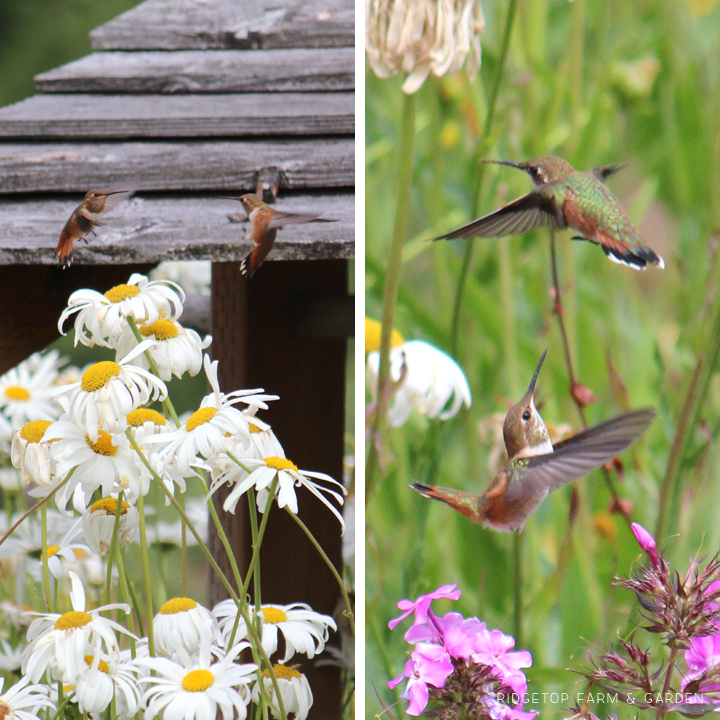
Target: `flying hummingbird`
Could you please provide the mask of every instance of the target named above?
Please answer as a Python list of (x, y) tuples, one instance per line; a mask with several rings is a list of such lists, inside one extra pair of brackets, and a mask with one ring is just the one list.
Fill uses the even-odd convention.
[(503, 435), (509, 460), (482, 495), (414, 482), (410, 486), (426, 497), (441, 500), (475, 522), (498, 531), (521, 531), (527, 520), (549, 493), (587, 474), (613, 459), (636, 441), (649, 426), (656, 414), (652, 407), (628, 412), (579, 433), (553, 446), (546, 426), (534, 404), (535, 384), (546, 353), (541, 358), (526, 394), (508, 413), (504, 422)]
[(336, 222), (336, 220), (319, 217), (319, 213), (313, 214), (283, 212), (275, 209), (263, 202), (257, 195), (250, 193), (232, 199), (239, 201), (242, 205), (251, 223), (251, 230), (246, 236), (254, 242), (255, 246), (249, 255), (241, 262), (240, 272), (247, 277), (252, 277), (271, 251), (277, 235), (277, 230), (287, 225), (315, 222)]
[(604, 184), (604, 180), (623, 166), (619, 165), (597, 167), (585, 172), (578, 171), (560, 157), (547, 156), (538, 159), (522, 162), (487, 160), (481, 162), (502, 164), (521, 169), (528, 173), (533, 183), (533, 191), (501, 208), (434, 240), (481, 237), (501, 237), (520, 234), (542, 227), (558, 229), (571, 228), (582, 234), (575, 238), (599, 244), (610, 260), (637, 269), (645, 269), (648, 263), (664, 268), (664, 260), (645, 244), (617, 199)]
[(105, 190), (91, 190), (87, 192), (83, 200), (75, 209), (66, 223), (61, 233), (54, 257), (59, 257), (59, 266), (64, 270), (72, 264), (72, 253), (75, 240), (82, 240), (87, 243), (87, 235), (91, 233), (96, 236), (95, 227), (103, 225), (100, 220), (104, 214), (132, 195), (135, 190), (134, 186), (126, 186)]

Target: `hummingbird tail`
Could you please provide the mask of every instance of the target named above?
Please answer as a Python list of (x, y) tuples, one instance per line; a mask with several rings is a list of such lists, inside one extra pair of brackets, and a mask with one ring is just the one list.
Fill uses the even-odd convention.
[(253, 265), (253, 251), (249, 254), (241, 261), (240, 270), (241, 274), (246, 277), (251, 278), (253, 277), (256, 271), (257, 267)]
[(478, 495), (462, 491), (436, 486), (427, 485), (413, 481), (409, 486), (425, 497), (442, 501), (458, 511), (470, 519), (474, 523), (479, 524), (484, 518), (481, 512)]
[(625, 248), (619, 249), (602, 245), (602, 249), (610, 260), (619, 264), (625, 265), (637, 270), (645, 270), (648, 264), (656, 265), (662, 270), (665, 266), (663, 258), (657, 254), (650, 248), (644, 245), (632, 248)]
[(72, 235), (64, 231), (63, 231), (60, 236), (58, 244), (54, 255), (59, 258), (59, 268), (66, 269), (72, 264), (72, 252), (74, 243), (74, 239)]

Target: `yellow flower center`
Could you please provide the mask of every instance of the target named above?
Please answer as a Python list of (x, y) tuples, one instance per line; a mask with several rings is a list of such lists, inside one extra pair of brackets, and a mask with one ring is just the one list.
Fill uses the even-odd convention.
[[(287, 667), (281, 664), (274, 664), (273, 668), (276, 678), (290, 680), (294, 678), (302, 677), (301, 673), (293, 668)], [(264, 677), (270, 678), (269, 670), (266, 669), (262, 671), (263, 678)]]
[(140, 288), (136, 286), (124, 284), (117, 285), (103, 294), (112, 303), (118, 303), (123, 301), (123, 300), (137, 296), (140, 292)]
[[(113, 498), (104, 498), (97, 501), (90, 506), (90, 512), (94, 512), (102, 509), (108, 515), (116, 516), (117, 510), (117, 499)], [(128, 502), (122, 501), (121, 515), (126, 514), (127, 510), (130, 506)]]
[(145, 408), (141, 408), (134, 410), (127, 415), (127, 424), (134, 427), (142, 426), (146, 422), (152, 422), (156, 425), (165, 425), (166, 421), (162, 414), (154, 410)]
[(0, 700), (0, 720), (3, 720), (10, 715), (12, 711), (6, 703)]
[[(380, 350), (380, 346), (382, 327), (381, 323), (375, 320), (365, 318), (365, 354)], [(403, 344), (404, 340), (398, 331), (393, 328), (391, 336), (391, 347), (397, 347)]]
[(207, 407), (198, 410), (191, 415), (186, 424), (187, 431), (191, 431), (208, 422), (214, 417), (217, 412), (217, 408)]
[[(100, 659), (98, 669), (99, 670), (107, 674), (109, 673), (109, 666), (104, 660)], [(84, 658), (86, 663), (90, 668), (92, 665), (94, 660), (94, 656), (89, 655), (85, 655)]]
[(255, 425), (251, 422), (248, 423), (250, 433), (252, 434), (261, 433), (262, 431), (259, 427)]
[(263, 607), (262, 611), (263, 613), (265, 623), (279, 624), (278, 623), (287, 621), (287, 617), (286, 613), (278, 608), (270, 607)]
[(276, 457), (270, 457), (263, 459), (267, 466), (279, 470), (287, 470), (289, 469), (298, 472), (297, 466), (292, 462), (284, 458)]
[(92, 621), (92, 616), (88, 613), (80, 611), (71, 611), (61, 616), (54, 625), (55, 629), (64, 630), (70, 630), (83, 627)]
[(209, 670), (199, 669), (190, 672), (183, 678), (182, 685), (183, 689), (189, 692), (200, 692), (204, 691), (212, 685), (214, 680), (214, 676)]
[(120, 374), (121, 368), (117, 363), (110, 361), (103, 361), (94, 364), (87, 369), (82, 375), (81, 386), (82, 390), (89, 392), (95, 391), (103, 387), (110, 380)]
[(177, 326), (172, 322), (168, 320), (160, 319), (154, 323), (140, 328), (139, 331), (144, 337), (153, 336), (158, 340), (166, 340), (172, 338), (177, 337), (179, 333)]
[(28, 390), (20, 386), (10, 386), (5, 390), (5, 394), (7, 398), (11, 400), (15, 400), (24, 401), (30, 399), (30, 394)]
[(51, 421), (43, 420), (38, 420), (26, 423), (21, 430), (20, 434), (23, 439), (30, 443), (36, 443), (40, 442), (47, 428), (52, 424)]
[(182, 597), (184, 598), (174, 598), (163, 604), (159, 611), (162, 614), (176, 614), (182, 612), (188, 611), (198, 606), (197, 603), (192, 599)]
[(52, 546), (48, 546), (48, 557), (52, 557), (53, 556), (59, 551), (60, 547), (61, 546), (54, 545)]
[(113, 456), (116, 454), (118, 447), (112, 444), (112, 436), (105, 431), (101, 429), (99, 431), (99, 436), (97, 442), (93, 443), (88, 434), (86, 437), (86, 441), (95, 453), (107, 456)]

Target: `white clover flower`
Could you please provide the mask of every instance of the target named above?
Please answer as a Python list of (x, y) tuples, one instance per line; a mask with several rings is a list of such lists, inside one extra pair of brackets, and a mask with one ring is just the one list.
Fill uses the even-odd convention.
[[(338, 629), (332, 617), (315, 612), (305, 603), (294, 603), (289, 605), (263, 604), (260, 613), (262, 621), (262, 645), (269, 658), (278, 649), (278, 629), (284, 636), (286, 647), (282, 663), (286, 663), (296, 652), (307, 655), (310, 659), (323, 651), (329, 633), (328, 628)], [(212, 612), (219, 622), (225, 646), (228, 646), (238, 611), (237, 606), (233, 600), (225, 600), (216, 605)], [(247, 635), (247, 626), (241, 615), (235, 637), (235, 642), (245, 639)], [(253, 607), (251, 619), (254, 623), (255, 612)]]
[(146, 444), (157, 444), (158, 457), (163, 460), (167, 471), (172, 474), (188, 477), (194, 474), (193, 467), (201, 467), (208, 468), (206, 461), (227, 452), (227, 438), (231, 437), (247, 446), (250, 442), (249, 424), (245, 414), (232, 406), (241, 402), (256, 408), (267, 409), (266, 401), (277, 399), (277, 396), (262, 394), (262, 390), (235, 391), (226, 395), (220, 392), (217, 377), (217, 369), (218, 361), (212, 362), (206, 354), (204, 361), (205, 372), (213, 392), (204, 398), (199, 409), (190, 416), (184, 426), (173, 432), (160, 436), (156, 435), (146, 439)]
[[(191, 376), (197, 375), (202, 368), (203, 352), (212, 342), (212, 336), (207, 336), (203, 341), (195, 330), (184, 328), (173, 319), (161, 318), (153, 323), (143, 325), (138, 328), (141, 336), (155, 342), (149, 353), (156, 365), (160, 378), (168, 383), (174, 375), (180, 379), (186, 372)], [(116, 348), (118, 358), (128, 353), (137, 345), (137, 339), (129, 327), (118, 341)], [(149, 371), (149, 363), (145, 355), (136, 355), (132, 363)]]
[(118, 655), (85, 655), (86, 668), (75, 680), (75, 696), (82, 712), (99, 713), (108, 708), (114, 697), (118, 703), (118, 716), (123, 711), (128, 716), (136, 715), (139, 708), (140, 687), (135, 675), (136, 669), (131, 662), (121, 660)]
[(181, 653), (181, 664), (166, 658), (153, 658), (137, 657), (135, 664), (155, 671), (156, 676), (142, 678), (141, 682), (154, 685), (143, 694), (142, 702), (146, 706), (145, 719), (150, 720), (161, 713), (163, 720), (215, 720), (220, 710), (223, 720), (245, 720), (250, 699), (249, 685), (257, 668), (255, 664), (234, 664), (235, 660), (243, 648), (249, 647), (248, 643), (240, 643), (216, 663), (211, 664), (211, 629), (206, 626), (202, 632), (198, 658), (195, 662), (185, 653)]
[(138, 345), (124, 358), (117, 363), (110, 361), (104, 361), (93, 364), (83, 373), (81, 382), (55, 389), (53, 396), (68, 395), (66, 404), (61, 403), (72, 421), (85, 426), (87, 433), (93, 441), (98, 441), (98, 427), (104, 427), (111, 433), (124, 432), (127, 427), (127, 414), (152, 400), (164, 400), (167, 396), (167, 388), (161, 380), (147, 371), (131, 364), (134, 358), (153, 345), (153, 341), (145, 341)]
[(162, 605), (153, 622), (156, 650), (162, 655), (169, 658), (180, 655), (183, 651), (192, 657), (199, 651), (202, 629), (207, 626), (212, 629), (211, 641), (219, 643), (221, 639), (220, 631), (217, 620), (211, 612), (192, 599), (183, 597), (171, 599)]
[[(40, 708), (46, 708), (55, 709), (55, 705), (49, 697), (47, 687), (40, 685), (30, 685), (28, 677), (23, 677), (20, 681), (10, 688), (4, 694), (0, 694), (0, 719), (5, 720), (37, 720)], [(5, 678), (0, 677), (0, 693), (2, 693)]]
[(123, 490), (131, 503), (147, 493), (150, 486), (150, 476), (124, 434), (112, 435), (101, 428), (96, 430), (97, 438), (94, 442), (84, 428), (64, 416), (50, 426), (45, 434), (45, 441), (51, 441), (50, 456), (57, 464), (57, 474), (64, 478), (70, 470), (75, 468), (72, 477), (56, 494), (56, 505), (63, 510), (77, 486), (81, 484), (86, 506), (95, 490), (101, 487), (103, 498)]
[(59, 355), (57, 351), (51, 351), (44, 356), (37, 352), (0, 377), (0, 409), (9, 422), (13, 432), (32, 420), (55, 420), (59, 414), (58, 410), (50, 401), (54, 381), (58, 375)]
[[(82, 526), (85, 538), (92, 551), (106, 557), (110, 550), (115, 526), (118, 500), (110, 496), (94, 502), (84, 513), (82, 519)], [(123, 500), (118, 526), (117, 539), (120, 548), (130, 544), (135, 539), (139, 523), (139, 511)]]
[[(288, 715), (294, 714), (296, 720), (305, 720), (313, 703), (313, 696), (307, 678), (297, 670), (280, 664), (274, 664), (273, 668), (283, 700), (285, 710)], [(262, 672), (263, 682), (270, 701), (270, 708), (273, 716), (278, 719), (282, 717), (279, 708), (279, 704), (275, 696), (274, 686), (268, 670)], [(252, 702), (259, 702), (260, 692), (257, 682), (253, 687)]]
[(366, 0), (366, 51), (369, 65), (378, 77), (385, 78), (402, 71), (408, 74), (402, 90), (410, 95), (419, 89), (430, 74), (438, 77), (459, 72), (469, 54), (466, 70), (471, 82), (477, 76), (481, 61), (480, 34), (484, 31), (485, 23), (479, 0)]
[[(413, 410), (432, 418), (438, 417), (443, 420), (453, 417), (464, 404), (469, 408), (471, 404), (471, 393), (463, 371), (452, 358), (426, 342), (416, 340), (407, 342), (392, 349), (390, 374), (394, 382), (400, 384), (395, 390), (388, 414), (388, 421), (392, 427), (400, 427), (408, 420)], [(379, 352), (371, 352), (367, 357), (366, 374), (367, 382), (375, 398), (376, 394), (380, 359)], [(445, 409), (451, 399), (451, 406)]]
[(34, 483), (41, 486), (49, 486), (52, 481), (52, 468), (50, 460), (48, 443), (42, 441), (43, 435), (52, 422), (48, 420), (35, 420), (27, 423), (15, 432), (12, 442), (11, 453), (12, 464), (19, 470), (22, 478), (27, 484)]
[(169, 281), (149, 282), (146, 276), (134, 273), (127, 283), (114, 287), (103, 294), (87, 289), (78, 290), (71, 295), (68, 301), (68, 306), (62, 313), (58, 323), (59, 332), (64, 335), (63, 325), (72, 314), (77, 313), (75, 320), (75, 346), (79, 342), (90, 347), (96, 344), (112, 348), (128, 326), (127, 318), (132, 317), (137, 324), (154, 323), (163, 315), (167, 317), (180, 318), (185, 295), (179, 286)]
[[(279, 508), (288, 507), (293, 513), (298, 514), (298, 505), (294, 487), (305, 487), (327, 507), (331, 510), (340, 522), (344, 533), (344, 522), (342, 516), (323, 494), (331, 496), (339, 505), (343, 504), (347, 492), (343, 485), (324, 473), (300, 471), (292, 461), (278, 457), (267, 457), (261, 460), (246, 458), (239, 459), (248, 471), (236, 465), (221, 475), (212, 486), (211, 494), (225, 483), (236, 484), (222, 505), (226, 512), (234, 513), (237, 503), (242, 495), (253, 486), (257, 493), (257, 505), (260, 512), (264, 512), (269, 498), (269, 491), (273, 481), (277, 477), (276, 496)], [(338, 487), (340, 491), (316, 483), (308, 478), (315, 478)]]
[(33, 621), (28, 630), (27, 638), (30, 643), (23, 656), (22, 673), (36, 683), (49, 668), (54, 678), (72, 685), (86, 669), (85, 655), (105, 654), (117, 656), (119, 649), (115, 633), (132, 634), (118, 623), (103, 617), (99, 613), (109, 610), (119, 609), (128, 614), (131, 607), (122, 603), (109, 604), (86, 612), (84, 588), (75, 572), (70, 572), (72, 588), (70, 595), (73, 610), (62, 615), (52, 613), (46, 614), (34, 613), (39, 616)]
[[(74, 524), (56, 546), (48, 544), (48, 568), (51, 574), (58, 580), (63, 577), (63, 568), (61, 558), (74, 565), (76, 561), (76, 557), (75, 552), (90, 553), (90, 549), (86, 544), (73, 542), (83, 531), (82, 520), (80, 517)], [(39, 564), (42, 566), (42, 559)]]

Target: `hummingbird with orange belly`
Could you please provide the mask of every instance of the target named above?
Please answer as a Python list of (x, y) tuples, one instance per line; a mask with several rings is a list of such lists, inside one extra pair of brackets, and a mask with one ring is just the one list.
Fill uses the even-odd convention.
[(473, 522), (498, 531), (521, 531), (528, 519), (550, 492), (564, 486), (609, 462), (639, 439), (655, 417), (655, 412), (651, 407), (628, 412), (583, 431), (553, 446), (548, 430), (534, 403), (535, 386), (546, 352), (541, 358), (526, 394), (508, 413), (504, 421), (503, 434), (509, 460), (482, 495), (414, 482), (410, 486), (425, 497), (442, 501), (463, 514)]
[(280, 211), (266, 204), (257, 195), (250, 193), (232, 199), (239, 201), (242, 205), (251, 223), (251, 230), (246, 236), (256, 244), (251, 252), (242, 262), (240, 268), (241, 273), (248, 277), (252, 277), (271, 251), (275, 241), (278, 229), (289, 225), (316, 222), (336, 222), (336, 220), (319, 217), (321, 213), (294, 213)]
[(54, 257), (59, 257), (59, 266), (64, 270), (72, 264), (72, 253), (75, 240), (83, 240), (87, 245), (87, 235), (91, 233), (96, 236), (95, 227), (103, 225), (100, 221), (104, 214), (132, 195), (135, 190), (135, 186), (125, 186), (117, 188), (104, 190), (97, 189), (88, 191), (83, 200), (75, 209), (66, 223), (61, 233)]
[(531, 178), (534, 188), (530, 193), (493, 212), (434, 240), (478, 237), (489, 238), (522, 234), (538, 228), (549, 227), (558, 230), (570, 227), (581, 234), (574, 239), (585, 240), (599, 245), (610, 260), (640, 270), (650, 264), (664, 269), (664, 260), (646, 245), (617, 199), (604, 184), (604, 180), (623, 166), (617, 165), (592, 168), (588, 171), (578, 171), (563, 159), (551, 155), (524, 162), (485, 160), (481, 162), (507, 165), (524, 170)]

